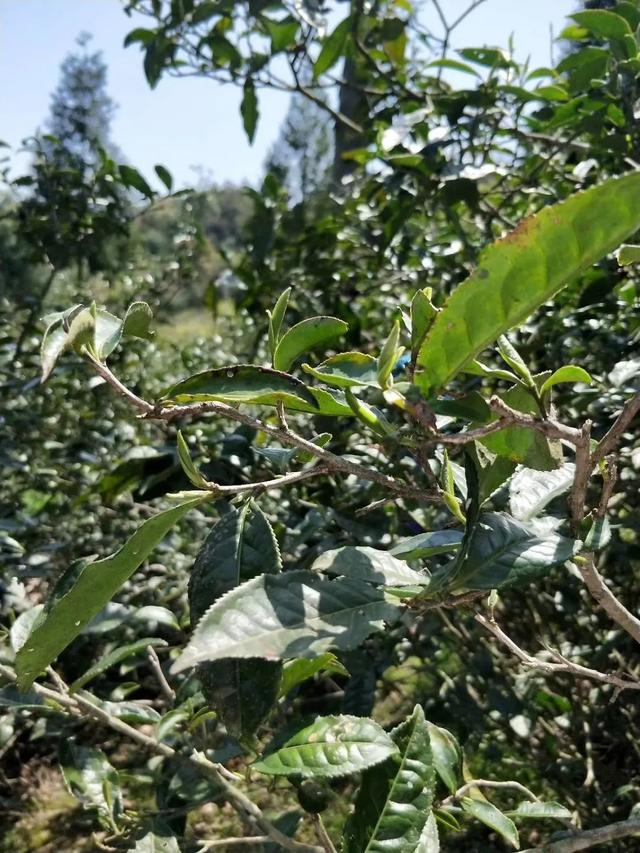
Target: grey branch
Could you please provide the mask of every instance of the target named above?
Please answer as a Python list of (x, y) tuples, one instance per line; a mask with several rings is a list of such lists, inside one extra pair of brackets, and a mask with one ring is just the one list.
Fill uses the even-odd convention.
[(548, 844), (522, 851), (522, 853), (572, 853), (631, 836), (640, 835), (640, 816), (594, 829), (580, 832)]
[(488, 631), (518, 659), (523, 664), (527, 667), (548, 674), (566, 673), (579, 677), (612, 685), (618, 693), (624, 690), (640, 690), (640, 680), (626, 679), (614, 674), (600, 672), (568, 660), (557, 652), (551, 652), (554, 661), (543, 661), (527, 653), (504, 632), (493, 618), (487, 617), (480, 613), (475, 613), (475, 620)]

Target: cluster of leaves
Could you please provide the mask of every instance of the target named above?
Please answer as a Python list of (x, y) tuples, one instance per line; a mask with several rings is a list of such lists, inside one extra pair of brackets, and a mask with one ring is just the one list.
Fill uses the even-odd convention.
[[(575, 425), (588, 415), (599, 438), (636, 387), (637, 284), (634, 269), (606, 256), (639, 227), (637, 174), (610, 180), (543, 211), (482, 253), (493, 237), (549, 202), (626, 170), (636, 159), (636, 3), (620, 2), (613, 12), (579, 12), (565, 35), (574, 46), (557, 68), (529, 72), (500, 50), (471, 49), (424, 64), (402, 45), (420, 40), (402, 3), (368, 16), (357, 6), (328, 36), (283, 5), (143, 2), (158, 26), (131, 36), (145, 47), (145, 70), (152, 80), (191, 61), (194, 32), (204, 73), (225, 71), (244, 86), (243, 119), (251, 135), (257, 118), (256, 88), (267, 83), (267, 62), (298, 50), (304, 32), (318, 80), (345, 58), (366, 90), (364, 132), (350, 139), (350, 184), (303, 216), (272, 174), (255, 195), (248, 253), (228, 259), (246, 288), (243, 303), (256, 319), (239, 321), (235, 339), (188, 349), (180, 361), (144, 342), (110, 353), (128, 322), (82, 307), (53, 318), (43, 349), (50, 365), (65, 349), (118, 368), (168, 411), (182, 407), (260, 407), (266, 432), (245, 423), (232, 432), (214, 418), (187, 427), (175, 446), (171, 419), (162, 433), (143, 420), (130, 435), (121, 406), (115, 432), (109, 419), (79, 436), (111, 469), (97, 484), (107, 503), (196, 488), (134, 530), (131, 517), (101, 537), (80, 536), (65, 554), (107, 553), (128, 534), (127, 544), (109, 558), (79, 562), (61, 576), (43, 609), (29, 610), (15, 622), (4, 660), (17, 668), (22, 694), (9, 687), (3, 693), (29, 727), (39, 710), (59, 719), (28, 684), (54, 661), (75, 691), (132, 725), (152, 724), (158, 743), (205, 750), (213, 761), (254, 768), (253, 778), (274, 777), (278, 811), (297, 803), (313, 815), (326, 806), (327, 825), (346, 850), (436, 850), (438, 833), (456, 849), (482, 850), (488, 828), (515, 847), (527, 821), (589, 814), (589, 820), (626, 818), (638, 795), (633, 730), (638, 715), (624, 697), (611, 705), (611, 685), (573, 686), (560, 676), (514, 679), (510, 659), (483, 639), (470, 611), (441, 609), (452, 597), (491, 594), (491, 606), (514, 641), (531, 648), (531, 624), (566, 656), (597, 669), (627, 669), (633, 643), (585, 607), (573, 559), (583, 547), (597, 549), (609, 580), (633, 612), (638, 592), (628, 581), (637, 565), (637, 450), (625, 448), (607, 536), (569, 526), (565, 497), (576, 471), (559, 442), (519, 423), (490, 431), (500, 417), (488, 403), (493, 392), (522, 417), (556, 415)], [(118, 757), (76, 746), (61, 757), (69, 785), (94, 810), (114, 843), (143, 850), (152, 830), (177, 849), (193, 837), (172, 810), (224, 799), (214, 782), (194, 779), (178, 762), (133, 759), (118, 773)], [(132, 777), (166, 816), (170, 828), (147, 825), (122, 808), (121, 787), (130, 795)], [(512, 775), (544, 798), (513, 806), (512, 796), (464, 785), (475, 777), (504, 780)], [(336, 458), (421, 491), (387, 493), (380, 480), (344, 480)], [(177, 697), (160, 699), (145, 651), (154, 645)], [(305, 476), (275, 491), (248, 488), (230, 502), (223, 489), (277, 478)], [(287, 430), (294, 425), (319, 452), (286, 444)], [(70, 398), (82, 394), (80, 379), (64, 357)], [(343, 340), (346, 350), (319, 361), (313, 353)], [(346, 823), (337, 802), (337, 791), (356, 804)], [(490, 429), (461, 452), (460, 433)], [(453, 67), (473, 81), (467, 88), (447, 82)], [(187, 587), (186, 566), (210, 526)], [(135, 574), (161, 537), (158, 562)], [(285, 832), (310, 840), (295, 818)], [(162, 352), (162, 366), (149, 370), (150, 354)], [(65, 735), (79, 731), (70, 718), (62, 724)], [(109, 388), (92, 391), (107, 406)], [(56, 378), (42, 392), (53, 400)]]

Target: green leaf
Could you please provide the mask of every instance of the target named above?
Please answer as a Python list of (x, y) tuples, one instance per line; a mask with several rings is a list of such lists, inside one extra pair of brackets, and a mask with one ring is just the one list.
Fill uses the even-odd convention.
[(619, 266), (624, 266), (640, 262), (640, 246), (636, 245), (626, 244), (621, 246), (617, 254), (617, 258)]
[(154, 832), (149, 832), (140, 839), (136, 841), (135, 847), (130, 848), (130, 853), (180, 853), (180, 850), (177, 839), (172, 835), (159, 835)]
[(251, 77), (247, 77), (243, 90), (243, 95), (240, 108), (244, 129), (250, 144), (252, 144), (254, 139), (259, 115), (258, 100), (254, 84)]
[(584, 544), (585, 549), (591, 551), (597, 551), (606, 547), (611, 540), (612, 533), (608, 517), (603, 518), (596, 518), (591, 527), (585, 539)]
[(433, 812), (430, 812), (424, 826), (417, 846), (414, 853), (440, 853), (439, 833), (438, 832), (437, 822)]
[(125, 582), (139, 567), (172, 527), (188, 512), (211, 496), (191, 494), (177, 505), (146, 520), (115, 554), (94, 562), (82, 560), (71, 565), (58, 581), (26, 642), (16, 655), (16, 672), (20, 689), (28, 689), (35, 679), (81, 632), (88, 623), (111, 599)]
[(126, 187), (135, 189), (148, 199), (152, 199), (155, 194), (141, 173), (137, 169), (125, 164), (120, 164), (118, 168), (120, 180)]
[(381, 388), (384, 389), (388, 387), (392, 371), (404, 349), (398, 349), (400, 329), (399, 322), (396, 320), (391, 331), (382, 348), (379, 356), (377, 360), (377, 380)]
[(345, 715), (337, 716), (317, 717), (314, 723), (298, 732), (279, 749), (253, 764), (252, 769), (265, 774), (304, 777), (336, 778), (359, 772), (382, 762), (399, 751), (396, 744), (380, 726), (367, 718)]
[(100, 361), (105, 361), (121, 340), (123, 329), (123, 322), (112, 314), (103, 309), (98, 309), (93, 306), (90, 310), (94, 319), (93, 339), (91, 344), (95, 353)]
[(585, 28), (595, 36), (599, 38), (618, 41), (624, 39), (625, 35), (629, 35), (633, 36), (633, 32), (627, 20), (611, 11), (603, 10), (586, 10), (569, 15), (580, 25)]
[(273, 358), (274, 369), (282, 371), (288, 371), (292, 364), (304, 353), (348, 331), (348, 323), (333, 317), (321, 316), (306, 319), (290, 328), (280, 339), (276, 346)]
[(325, 73), (336, 63), (342, 54), (352, 26), (351, 18), (347, 17), (341, 22), (336, 27), (323, 41), (320, 52), (313, 66), (313, 74), (316, 78)]
[(377, 376), (377, 359), (371, 356), (356, 352), (349, 352), (336, 355), (329, 358), (314, 368), (307, 364), (302, 364), (303, 370), (323, 382), (336, 387), (348, 388), (363, 386), (378, 387)]
[(486, 800), (474, 799), (467, 797), (462, 797), (460, 801), (462, 807), (465, 812), (483, 823), (487, 826), (501, 835), (509, 843), (516, 849), (520, 848), (518, 831), (513, 821), (501, 812), (492, 804)]
[(481, 515), (471, 533), (465, 559), (461, 565), (455, 564), (444, 567), (432, 576), (432, 589), (439, 589), (444, 581), (444, 588), (456, 590), (489, 590), (526, 582), (545, 574), (553, 567), (561, 564), (573, 557), (580, 543), (555, 533), (548, 533), (543, 539), (525, 525), (505, 513), (486, 513)]
[(294, 411), (306, 412), (310, 414), (320, 414), (335, 417), (353, 417), (354, 414), (351, 408), (347, 403), (343, 393), (338, 391), (330, 392), (324, 389), (317, 387), (308, 387), (307, 389), (313, 397), (316, 405), (312, 406), (301, 401), (292, 401), (288, 403), (287, 408)]
[(301, 381), (286, 373), (252, 365), (236, 365), (200, 372), (174, 385), (165, 392), (163, 400), (171, 400), (179, 403), (205, 401), (216, 401), (228, 403), (242, 403), (275, 406), (279, 400), (286, 405), (304, 403), (312, 408), (312, 412), (317, 410), (316, 399)]
[[(226, 593), (248, 580), (265, 573), (275, 574), (281, 571), (281, 558), (276, 538), (264, 513), (253, 502), (247, 502), (240, 511), (232, 509), (213, 526), (193, 566), (188, 589), (191, 622), (194, 627), (212, 605)], [(220, 660), (201, 664), (196, 671), (206, 699), (216, 711), (230, 734), (242, 739), (253, 735), (276, 701), (282, 677), (281, 663), (250, 660)]]
[(155, 336), (155, 332), (150, 330), (150, 326), (153, 316), (151, 309), (147, 303), (140, 301), (136, 301), (129, 306), (125, 315), (122, 332), (123, 336), (130, 336), (150, 340)]
[(535, 387), (535, 385), (531, 372), (520, 355), (510, 342), (506, 336), (503, 335), (498, 338), (498, 349), (503, 359), (526, 384), (530, 387)]
[(393, 556), (410, 561), (458, 550), (464, 537), (463, 530), (450, 529), (419, 534), (401, 541), (394, 546), (389, 552)]
[(145, 652), (149, 646), (154, 647), (166, 646), (169, 644), (165, 640), (157, 638), (144, 638), (118, 648), (101, 658), (97, 663), (92, 666), (70, 685), (69, 690), (73, 693), (104, 672), (108, 669), (124, 660), (135, 655)]
[(509, 817), (515, 819), (556, 819), (562, 821), (571, 820), (572, 814), (567, 808), (556, 802), (547, 802), (525, 801), (518, 805), (515, 810), (511, 810), (505, 813)]
[(161, 164), (157, 164), (153, 167), (158, 177), (162, 182), (170, 193), (173, 185), (173, 178), (170, 172), (166, 167)]
[[(527, 427), (513, 426), (498, 431), (481, 439), (480, 443), (493, 453), (537, 470), (548, 471), (556, 469), (561, 461), (561, 448), (557, 442), (551, 442), (536, 430)], [(531, 393), (521, 386), (516, 386), (500, 396), (509, 407), (527, 414), (539, 415), (539, 409)], [(496, 420), (497, 416), (492, 416), (491, 421)]]
[(278, 342), (279, 343), (282, 324), (288, 304), (292, 288), (288, 286), (279, 297), (272, 312), (267, 311), (269, 322), (269, 345), (271, 354), (273, 359)]
[(178, 430), (176, 439), (177, 443), (178, 456), (184, 472), (187, 477), (194, 486), (199, 489), (208, 489), (208, 484), (206, 478), (200, 473), (193, 462), (188, 446), (180, 430)]
[(457, 51), (463, 58), (486, 67), (497, 68), (506, 68), (514, 65), (502, 50), (497, 48), (482, 47), (478, 48), (465, 48)]
[(319, 578), (311, 572), (295, 571), (275, 576), (267, 575), (250, 580), (217, 601), (207, 612), (200, 622), (190, 643), (174, 665), (173, 672), (179, 672), (203, 661), (230, 658), (260, 657), (272, 660), (299, 657), (315, 657), (333, 648), (342, 649), (354, 648), (373, 631), (382, 629), (383, 620), (393, 621), (399, 615), (397, 606), (385, 600), (383, 592), (378, 587), (344, 578), (330, 581)]
[(350, 674), (333, 653), (328, 652), (313, 659), (299, 659), (287, 662), (284, 666), (282, 680), (279, 692), (280, 697), (286, 696), (294, 687), (321, 672), (346, 676)]
[(434, 321), (419, 352), (417, 365), (422, 369), (415, 379), (425, 393), (432, 394), (445, 385), (472, 359), (507, 330), (521, 323), (571, 279), (614, 249), (640, 226), (640, 170), (611, 180), (572, 196), (523, 221), (513, 232), (490, 246), (481, 256), (477, 270), (455, 289)]
[(526, 468), (522, 468), (516, 472), (509, 485), (509, 504), (511, 513), (517, 520), (525, 522), (535, 517), (554, 499), (568, 490), (572, 485), (575, 473), (575, 465), (571, 463), (566, 463), (555, 471), (541, 472)]
[(311, 571), (340, 575), (354, 579), (385, 586), (411, 586), (428, 584), (430, 578), (409, 568), (406, 563), (398, 559), (387, 552), (364, 546), (347, 546), (325, 552), (311, 566)]
[(431, 302), (432, 291), (431, 287), (416, 291), (411, 303), (411, 349), (413, 358), (415, 359), (427, 333), (432, 323), (438, 312), (438, 310)]
[(399, 751), (377, 767), (365, 771), (353, 811), (345, 827), (342, 849), (344, 853), (415, 853), (430, 812), (434, 792), (435, 778), (428, 727), (421, 706), (416, 706), (411, 717), (391, 732), (390, 736)]
[(585, 383), (590, 384), (593, 380), (587, 371), (580, 367), (572, 365), (568, 365), (560, 368), (553, 373), (542, 385), (540, 389), (540, 394), (543, 395), (555, 385), (561, 383)]
[(434, 767), (436, 772), (452, 795), (460, 786), (462, 778), (462, 752), (456, 739), (448, 730), (428, 722), (428, 726)]
[(77, 745), (71, 740), (62, 739), (60, 750), (60, 766), (65, 784), (72, 795), (86, 805), (95, 807), (104, 824), (116, 830), (115, 818), (122, 812), (121, 794), (118, 774), (101, 751)]

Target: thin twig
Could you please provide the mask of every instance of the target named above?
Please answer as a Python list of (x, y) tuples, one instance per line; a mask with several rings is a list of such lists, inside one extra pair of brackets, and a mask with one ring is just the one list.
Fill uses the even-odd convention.
[(627, 837), (640, 835), (640, 817), (630, 818), (630, 819), (574, 834), (565, 838), (540, 846), (521, 851), (523, 853), (573, 853)]
[(338, 853), (329, 835), (328, 834), (324, 825), (320, 814), (312, 814), (311, 816), (316, 832), (318, 838), (326, 853)]
[(576, 559), (576, 563), (586, 587), (591, 595), (613, 621), (617, 624), (637, 642), (640, 643), (640, 620), (625, 607), (611, 591), (595, 566), (595, 558), (591, 552)]
[(152, 645), (148, 645), (146, 650), (150, 664), (159, 683), (162, 692), (170, 705), (173, 705), (175, 700), (176, 695), (174, 690), (169, 684), (163, 671), (161, 663), (155, 650)]
[(529, 654), (521, 648), (504, 632), (493, 618), (489, 618), (480, 613), (476, 613), (474, 619), (488, 631), (516, 657), (521, 663), (530, 668), (538, 670), (547, 674), (566, 673), (576, 676), (612, 685), (618, 693), (626, 689), (640, 690), (640, 680), (624, 679), (616, 675), (600, 672), (570, 661), (556, 652), (551, 653), (556, 657), (556, 661), (543, 661)]
[[(283, 833), (269, 821), (255, 803), (231, 783), (230, 779), (235, 778), (226, 768), (209, 760), (204, 754), (194, 751), (188, 754), (178, 752), (167, 744), (156, 740), (112, 715), (87, 697), (91, 694), (77, 693), (72, 697), (34, 682), (31, 690), (40, 696), (52, 700), (76, 716), (88, 715), (127, 738), (157, 754), (169, 758), (185, 760), (204, 775), (212, 779), (222, 790), (226, 799), (235, 811), (254, 824), (273, 841), (293, 853), (325, 853), (323, 848), (298, 842)], [(14, 683), (17, 679), (15, 673), (7, 666), (0, 663), (0, 674)]]

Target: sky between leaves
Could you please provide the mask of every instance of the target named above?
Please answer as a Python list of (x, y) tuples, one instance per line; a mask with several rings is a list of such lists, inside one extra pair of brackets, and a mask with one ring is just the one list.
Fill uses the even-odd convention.
[[(118, 105), (111, 136), (130, 162), (150, 178), (155, 163), (165, 164), (174, 175), (175, 187), (195, 186), (203, 176), (218, 183), (258, 181), (267, 152), (275, 139), (289, 102), (285, 94), (260, 92), (260, 122), (253, 146), (248, 145), (238, 113), (239, 93), (233, 88), (194, 78), (179, 80), (165, 79), (151, 92), (142, 72), (141, 56), (136, 48), (122, 48), (124, 36), (139, 23), (124, 14), (120, 0), (0, 0), (0, 138), (15, 148), (41, 125), (48, 112), (50, 94), (58, 81), (58, 68), (67, 53), (73, 49), (77, 35), (84, 30), (93, 34), (93, 48), (102, 50), (109, 68), (109, 93)], [(550, 26), (556, 35), (562, 28), (565, 17), (578, 7), (574, 0), (488, 0), (457, 30), (456, 46), (506, 45), (510, 34), (514, 33), (517, 58), (531, 57), (533, 66), (548, 65), (552, 48)], [(468, 0), (442, 0), (442, 5), (452, 20), (468, 5)], [(433, 20), (433, 11), (425, 10), (425, 22)]]

